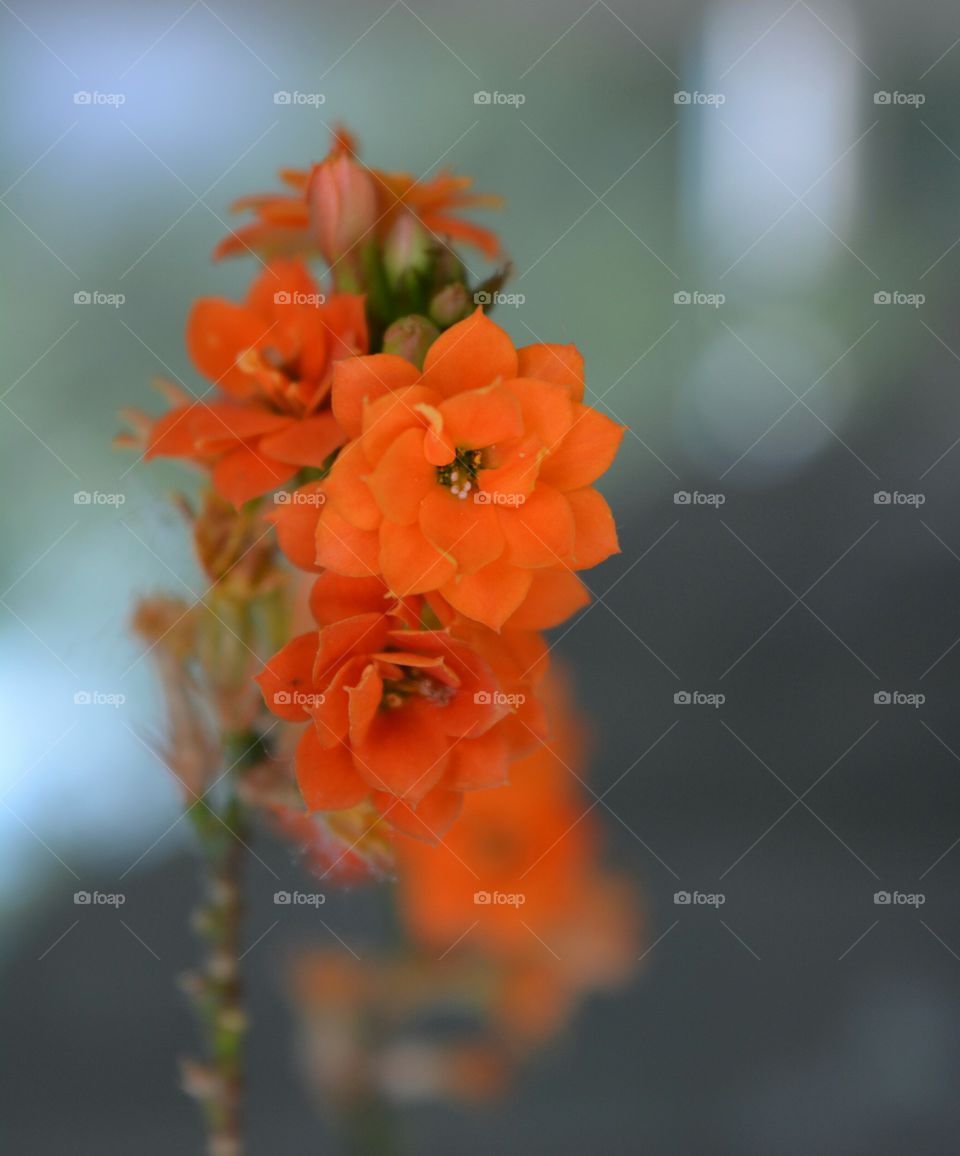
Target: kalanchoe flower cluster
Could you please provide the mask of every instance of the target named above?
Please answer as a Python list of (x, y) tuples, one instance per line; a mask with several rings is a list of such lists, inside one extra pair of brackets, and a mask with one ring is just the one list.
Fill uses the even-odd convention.
[[(219, 245), (218, 256), (256, 249), (271, 259), (241, 305), (215, 299), (196, 303), (187, 326), (188, 349), (212, 396), (183, 397), (144, 433), (147, 455), (181, 457), (209, 472), (211, 487), (271, 533), (294, 568), (312, 576), (309, 630), (294, 631), (257, 678), (267, 707), (278, 718), (305, 726), (295, 752), (296, 777), (309, 812), (370, 812), (408, 836), (435, 842), (455, 821), (467, 792), (503, 786), (516, 759), (530, 755), (547, 731), (537, 689), (548, 661), (540, 631), (561, 623), (589, 600), (576, 572), (596, 565), (619, 549), (611, 511), (593, 484), (611, 463), (624, 431), (584, 402), (583, 360), (572, 344), (519, 347), (479, 309), (470, 314), (471, 289), (448, 241), (461, 240), (492, 256), (498, 246), (492, 233), (454, 217), (453, 210), (485, 201), (466, 192), (469, 181), (444, 175), (426, 183), (364, 167), (348, 134), (339, 133), (329, 157), (309, 171), (284, 174), (291, 194), (246, 199), (256, 219)], [(333, 287), (329, 293), (308, 272), (304, 259), (317, 254), (326, 262)]]

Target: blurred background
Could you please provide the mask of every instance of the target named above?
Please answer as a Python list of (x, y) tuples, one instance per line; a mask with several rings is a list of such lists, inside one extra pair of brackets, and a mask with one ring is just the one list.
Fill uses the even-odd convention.
[[(369, 164), (426, 175), (447, 165), (506, 197), (506, 212), (487, 215), (515, 263), (510, 290), (524, 299), (494, 314), (517, 342), (574, 341), (586, 356), (589, 400), (631, 427), (605, 489), (620, 522), (623, 554), (587, 576), (597, 602), (555, 637), (595, 731), (589, 804), (607, 833), (609, 860), (643, 887), (646, 934), (629, 987), (593, 998), (492, 1108), (418, 1107), (405, 1122), (414, 1153), (764, 1153), (942, 1153), (956, 1146), (960, 1065), (960, 721), (955, 707), (960, 654), (960, 281), (960, 14), (946, 1), (692, 3), (388, 0), (341, 5), (174, 2), (11, 3), (2, 5), (0, 215), (4, 252), (0, 449), (6, 483), (0, 562), (0, 928), (0, 1149), (37, 1156), (199, 1151), (196, 1109), (175, 1087), (175, 1057), (190, 1046), (193, 1026), (173, 979), (196, 955), (185, 917), (197, 884), (176, 786), (150, 748), (161, 718), (154, 684), (125, 623), (137, 593), (203, 590), (166, 491), (193, 480), (173, 463), (146, 466), (109, 448), (121, 405), (152, 406), (151, 377), (195, 381), (181, 339), (188, 303), (199, 295), (241, 296), (254, 262), (210, 263), (235, 196), (275, 188), (275, 170), (321, 159), (336, 120), (357, 131)], [(261, 836), (250, 859), (251, 1153), (337, 1151), (315, 1114), (292, 1047), (296, 1015), (284, 993), (285, 962), (299, 945), (376, 951), (379, 900), (363, 889), (329, 897), (320, 928), (312, 910), (275, 909), (271, 895), (301, 877), (287, 849)], [(125, 893), (123, 910), (75, 907), (77, 889)], [(681, 892), (723, 895), (722, 907), (674, 901)]]

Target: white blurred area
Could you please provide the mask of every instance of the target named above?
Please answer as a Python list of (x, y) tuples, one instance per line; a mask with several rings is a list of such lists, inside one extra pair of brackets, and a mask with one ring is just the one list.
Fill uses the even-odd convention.
[[(854, 251), (863, 157), (857, 142), (869, 125), (862, 114), (873, 79), (859, 59), (855, 16), (844, 3), (829, 9), (829, 29), (805, 7), (763, 3), (723, 3), (709, 6), (690, 60), (690, 90), (723, 96), (723, 103), (699, 108), (697, 116), (682, 116), (681, 218), (687, 250), (696, 257), (703, 290), (727, 296), (714, 322), (712, 339), (703, 341), (674, 400), (674, 426), (689, 458), (710, 474), (730, 472), (732, 484), (769, 485), (792, 474), (839, 440), (858, 391), (852, 363), (845, 363), (805, 399), (817, 418), (790, 393), (801, 395), (849, 348), (851, 336), (826, 318), (818, 294), (841, 273), (872, 282), (873, 274)], [(749, 315), (737, 308), (741, 298), (750, 301)]]

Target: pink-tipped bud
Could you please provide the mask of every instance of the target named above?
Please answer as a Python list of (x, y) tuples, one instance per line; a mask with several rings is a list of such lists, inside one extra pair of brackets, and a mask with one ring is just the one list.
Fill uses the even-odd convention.
[(401, 212), (393, 223), (384, 246), (384, 265), (391, 284), (397, 285), (407, 277), (425, 272), (430, 264), (434, 245), (428, 233), (420, 224), (414, 215), (408, 212)]
[(326, 261), (332, 265), (341, 259), (369, 234), (377, 220), (377, 199), (374, 181), (369, 172), (351, 156), (344, 152), (329, 157), (314, 168), (309, 185), (308, 196), (312, 232)]
[(413, 313), (394, 322), (386, 330), (383, 341), (383, 352), (403, 357), (418, 368), (422, 368), (427, 351), (440, 334), (438, 328), (427, 318)]

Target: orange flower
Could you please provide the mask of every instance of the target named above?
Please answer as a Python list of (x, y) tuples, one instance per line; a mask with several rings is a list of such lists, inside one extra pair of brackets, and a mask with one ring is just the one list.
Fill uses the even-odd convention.
[(202, 299), (193, 306), (187, 325), (187, 347), (196, 368), (213, 383), (221, 396), (209, 402), (201, 398), (173, 408), (151, 428), (146, 455), (185, 457), (212, 468), (214, 487), (236, 505), (282, 486), (304, 466), (321, 467), (344, 438), (328, 406), (334, 361), (366, 351), (368, 339), (363, 297), (341, 294), (325, 299), (301, 262), (277, 260), (256, 279), (243, 306), (220, 299)]
[[(573, 346), (535, 345), (516, 350), (507, 334), (478, 311), (449, 329), (429, 348), (422, 372), (400, 357), (384, 354), (349, 359), (334, 366), (333, 413), (349, 438), (322, 487), (326, 500), (316, 528), (316, 563), (353, 577), (381, 574), (393, 593), (401, 597), (437, 590), (456, 612), (493, 628), (545, 629), (563, 620), (589, 600), (584, 587), (572, 571), (594, 566), (619, 549), (608, 503), (590, 484), (611, 464), (624, 430), (583, 401), (582, 359)], [(303, 557), (309, 550), (302, 541), (293, 548)]]
[(233, 211), (252, 210), (256, 218), (224, 238), (213, 251), (215, 259), (255, 251), (271, 256), (306, 254), (319, 249), (329, 262), (336, 260), (367, 235), (383, 241), (397, 217), (405, 212), (417, 217), (428, 231), (439, 237), (462, 241), (492, 258), (498, 254), (499, 243), (492, 231), (462, 220), (455, 211), (472, 206), (496, 207), (501, 203), (498, 197), (468, 192), (473, 179), (443, 172), (426, 182), (407, 174), (385, 172), (364, 166), (356, 159), (356, 141), (346, 130), (336, 131), (328, 158), (308, 170), (282, 170), (280, 176), (293, 192), (253, 195), (234, 202)]
[(368, 798), (393, 826), (417, 838), (437, 839), (459, 814), (463, 792), (503, 784), (512, 758), (535, 742), (543, 723), (531, 688), (544, 668), (545, 648), (538, 638), (518, 631), (482, 639), (457, 637), (456, 628), (423, 629), (428, 614), (421, 599), (390, 601), (385, 585), (375, 577), (357, 581), (325, 571), (314, 587), (311, 606), (320, 630), (297, 636), (272, 658), (258, 678), (268, 709), (290, 722), (312, 722), (299, 739), (295, 771), (309, 810), (334, 811), (353, 807)]
[(625, 878), (603, 871), (597, 864), (598, 832), (590, 806), (579, 790), (584, 745), (581, 725), (564, 686), (552, 677), (542, 689), (553, 733), (551, 739), (512, 767), (510, 784), (497, 793), (479, 792), (467, 797), (461, 817), (438, 848), (396, 838), (399, 902), (405, 928), (426, 953), (448, 952), (456, 943), (458, 955), (478, 953), (498, 975), (497, 1010), (504, 1030), (524, 1044), (559, 1028), (582, 992), (624, 981), (636, 961), (641, 918), (639, 898)]

